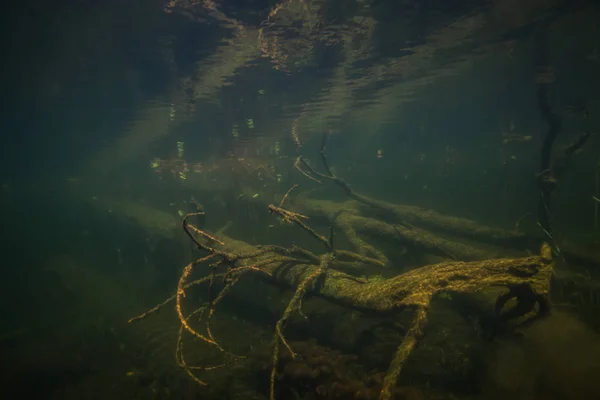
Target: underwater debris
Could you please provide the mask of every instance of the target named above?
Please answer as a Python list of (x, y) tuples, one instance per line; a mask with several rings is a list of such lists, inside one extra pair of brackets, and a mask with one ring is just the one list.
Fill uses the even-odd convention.
[[(383, 380), (378, 396), (382, 400), (390, 400), (397, 390), (396, 383), (405, 362), (419, 342), (427, 322), (427, 311), (432, 298), (439, 293), (471, 293), (496, 285), (508, 287), (510, 291), (498, 299), (496, 309), (498, 316), (504, 320), (525, 317), (524, 324), (546, 314), (549, 288), (553, 265), (549, 247), (544, 244), (540, 255), (513, 259), (500, 259), (469, 262), (448, 262), (419, 268), (388, 279), (368, 281), (340, 272), (338, 259), (347, 258), (375, 262), (358, 254), (333, 248), (333, 233), (328, 240), (303, 223), (297, 213), (272, 205), (270, 211), (300, 227), (325, 245), (327, 252), (320, 256), (299, 247), (255, 246), (222, 237), (218, 238), (189, 224), (188, 219), (192, 214), (185, 215), (183, 222), (183, 229), (197, 247), (208, 254), (186, 266), (180, 278), (176, 294), (140, 316), (133, 318), (129, 322), (145, 318), (174, 300), (181, 327), (177, 348), (177, 363), (199, 384), (205, 384), (195, 373), (227, 366), (243, 357), (228, 352), (211, 333), (210, 322), (216, 306), (246, 273), (253, 274), (275, 284), (291, 287), (295, 292), (283, 315), (277, 323), (273, 339), (272, 368), (270, 382), (271, 400), (275, 396), (281, 357), (289, 357), (295, 361), (297, 352), (284, 336), (285, 324), (292, 314), (301, 310), (302, 300), (306, 293), (320, 296), (344, 307), (369, 313), (388, 315), (408, 311), (413, 313), (412, 321)], [(182, 345), (184, 331), (216, 349), (225, 358), (221, 364), (203, 367), (189, 366), (185, 360)], [(200, 284), (208, 285), (209, 300), (192, 311), (185, 311), (186, 289)], [(193, 270), (208, 263), (209, 275), (188, 283)], [(503, 312), (504, 306), (510, 298), (517, 298), (517, 306)], [(202, 322), (204, 333), (191, 324), (192, 315)], [(214, 293), (216, 280), (224, 285), (219, 293)], [(280, 344), (287, 350), (280, 354)], [(539, 304), (539, 311), (534, 310)]]
[[(325, 152), (328, 136), (325, 132), (319, 154), (326, 173), (319, 173), (300, 153), (294, 165), (305, 176), (321, 182), (332, 181), (345, 192), (354, 208), (331, 210), (321, 203), (312, 208), (308, 199), (290, 205), (289, 196), (296, 184), (285, 194), (278, 205), (268, 204), (269, 212), (283, 221), (297, 226), (323, 245), (325, 251), (320, 255), (298, 246), (253, 245), (218, 234), (211, 234), (189, 222), (197, 213), (185, 214), (182, 224), (185, 232), (204, 256), (185, 266), (175, 294), (130, 322), (146, 318), (167, 304), (174, 302), (181, 329), (176, 349), (178, 364), (199, 384), (207, 384), (197, 376), (217, 368), (227, 367), (245, 357), (231, 353), (212, 333), (211, 320), (217, 305), (247, 273), (274, 285), (287, 287), (295, 291), (273, 331), (269, 383), (270, 399), (274, 400), (282, 379), (305, 375), (310, 367), (304, 365), (295, 342), (288, 342), (285, 336), (286, 325), (295, 313), (302, 315), (302, 302), (307, 295), (318, 296), (345, 308), (373, 315), (391, 316), (406, 312), (411, 314), (410, 322), (392, 360), (377, 389), (376, 398), (388, 400), (398, 393), (396, 385), (405, 363), (426, 333), (429, 306), (437, 295), (459, 293), (476, 293), (493, 286), (507, 287), (507, 292), (497, 297), (494, 316), (500, 325), (517, 322), (517, 326), (528, 324), (547, 314), (549, 309), (548, 296), (554, 263), (549, 245), (543, 242), (539, 254), (523, 257), (495, 258), (496, 254), (433, 234), (428, 229), (482, 242), (531, 248), (531, 242), (521, 233), (482, 226), (466, 219), (442, 215), (429, 210), (383, 202), (356, 192), (330, 168)], [(385, 232), (414, 249), (441, 256), (444, 261), (420, 267), (383, 279), (367, 279), (345, 272), (390, 266), (388, 254), (355, 235), (353, 251), (338, 249), (334, 243), (334, 228), (352, 238), (352, 231), (375, 236)], [(222, 361), (209, 366), (194, 366), (189, 364), (183, 350), (183, 340), (190, 335), (216, 351)], [(306, 223), (319, 207), (330, 223), (329, 236), (325, 237)], [(195, 298), (186, 296), (188, 289), (199, 285), (207, 286), (208, 301), (195, 305)], [(204, 270), (200, 278), (192, 280), (192, 275)], [(330, 393), (331, 386), (319, 389), (325, 394)], [(514, 298), (516, 305), (507, 307)], [(365, 209), (372, 214), (364, 217)]]

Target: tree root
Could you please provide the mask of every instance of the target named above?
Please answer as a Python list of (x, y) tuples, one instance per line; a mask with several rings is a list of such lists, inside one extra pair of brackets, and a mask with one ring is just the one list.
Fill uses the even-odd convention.
[[(397, 351), (386, 375), (380, 396), (382, 400), (390, 399), (405, 361), (417, 345), (427, 318), (427, 311), (433, 297), (444, 292), (473, 293), (491, 286), (506, 286), (510, 292), (498, 300), (496, 307), (499, 316), (505, 319), (544, 314), (548, 309), (547, 298), (553, 266), (550, 249), (545, 243), (542, 247), (541, 255), (514, 259), (499, 259), (469, 262), (449, 262), (419, 268), (383, 281), (369, 282), (338, 271), (338, 257), (359, 260), (364, 257), (347, 252), (336, 251), (332, 246), (332, 239), (326, 239), (301, 221), (299, 215), (271, 205), (270, 210), (289, 222), (295, 223), (325, 245), (327, 253), (317, 256), (304, 249), (269, 246), (257, 247), (222, 237), (218, 239), (196, 228), (190, 229), (185, 216), (183, 224), (185, 231), (199, 248), (210, 254), (186, 267), (179, 282), (177, 294), (170, 299), (175, 301), (182, 329), (218, 349), (228, 359), (223, 364), (212, 367), (193, 367), (186, 364), (182, 355), (182, 342), (181, 335), (177, 346), (178, 362), (190, 376), (200, 383), (194, 372), (198, 370), (204, 371), (227, 365), (238, 357), (226, 351), (214, 338), (210, 332), (209, 322), (216, 305), (239, 279), (241, 273), (252, 273), (270, 282), (290, 287), (296, 291), (275, 328), (270, 386), (270, 397), (274, 399), (280, 343), (293, 355), (293, 351), (285, 339), (283, 333), (286, 323), (296, 310), (300, 310), (302, 297), (309, 292), (345, 307), (370, 313), (392, 315), (410, 308), (414, 313), (413, 321)], [(195, 266), (210, 259), (218, 260), (211, 265), (210, 275), (196, 282), (209, 283), (208, 303), (185, 315), (181, 303), (185, 297), (185, 289), (194, 283), (185, 284)], [(201, 334), (187, 322), (195, 314), (206, 315), (206, 334)], [(213, 283), (217, 278), (223, 280), (225, 287), (213, 301)], [(517, 307), (502, 314), (502, 310), (508, 299), (513, 297), (517, 299)], [(217, 274), (217, 269), (226, 266), (227, 272)], [(132, 320), (147, 317), (148, 313)], [(152, 310), (158, 310), (161, 304)], [(539, 307), (535, 313), (536, 303)]]

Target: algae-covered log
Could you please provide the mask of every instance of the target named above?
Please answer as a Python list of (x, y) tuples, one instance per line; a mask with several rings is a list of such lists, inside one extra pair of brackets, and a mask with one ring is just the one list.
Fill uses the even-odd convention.
[[(366, 217), (374, 213), (361, 209), (361, 204), (356, 201), (351, 200), (341, 203), (325, 200), (319, 200), (302, 198), (294, 201), (294, 208), (301, 213), (333, 225), (344, 234), (356, 252), (362, 255), (378, 259), (384, 263), (388, 262), (387, 256), (379, 249), (367, 242), (366, 238), (372, 239), (376, 242), (388, 242), (412, 248), (420, 252), (457, 260), (473, 261), (498, 257), (494, 251), (476, 247), (453, 240), (441, 237), (421, 228), (408, 224), (394, 223), (394, 219), (384, 218)], [(445, 216), (444, 218), (453, 218)]]
[[(226, 365), (238, 358), (224, 349), (211, 333), (210, 319), (215, 311), (215, 306), (245, 274), (252, 274), (276, 285), (289, 287), (295, 292), (275, 328), (270, 386), (270, 399), (274, 400), (281, 344), (295, 358), (295, 353), (284, 337), (286, 322), (297, 312), (301, 312), (303, 297), (308, 293), (322, 297), (338, 305), (372, 314), (393, 315), (409, 309), (413, 314), (413, 318), (383, 381), (380, 399), (387, 400), (392, 398), (396, 383), (405, 361), (417, 345), (427, 321), (428, 308), (434, 296), (442, 292), (475, 293), (491, 286), (505, 286), (509, 291), (498, 298), (495, 308), (500, 320), (543, 315), (548, 311), (548, 295), (553, 264), (549, 246), (544, 244), (540, 255), (520, 258), (491, 259), (480, 261), (455, 261), (426, 266), (384, 280), (368, 281), (340, 271), (348, 267), (362, 264), (383, 265), (387, 260), (387, 256), (358, 238), (357, 233), (376, 238), (383, 236), (429, 252), (454, 258), (473, 259), (489, 257), (485, 252), (460, 243), (438, 237), (405, 221), (395, 221), (394, 205), (383, 206), (378, 202), (353, 193), (346, 184), (332, 174), (323, 155), (323, 161), (330, 175), (316, 174), (331, 179), (342, 186), (353, 200), (354, 209), (333, 209), (329, 203), (313, 203), (315, 214), (332, 224), (329, 237), (324, 237), (307, 224), (308, 216), (282, 208), (289, 191), (278, 206), (268, 205), (269, 212), (281, 218), (282, 222), (296, 225), (322, 244), (325, 252), (319, 255), (295, 246), (288, 248), (272, 245), (254, 246), (219, 235), (210, 234), (190, 224), (188, 218), (200, 213), (189, 214), (184, 217), (182, 229), (205, 256), (187, 265), (180, 278), (176, 295), (135, 320), (145, 317), (174, 299), (182, 333), (186, 332), (218, 350), (225, 359), (225, 363), (212, 367), (192, 367), (187, 365), (183, 355), (181, 333), (178, 341), (176, 354), (179, 365), (196, 381), (202, 384), (193, 371), (206, 371)], [(208, 301), (190, 312), (184, 304), (194, 301), (187, 298), (185, 291), (194, 284), (208, 284)], [(502, 231), (467, 223), (451, 217), (438, 218), (451, 226), (450, 220), (469, 226), (463, 232), (478, 232), (477, 237), (502, 238), (509, 236)], [(335, 248), (333, 244), (333, 225), (341, 228), (358, 249), (357, 253)], [(366, 217), (358, 211), (364, 205), (383, 213), (384, 221)], [(197, 281), (187, 282), (194, 271), (205, 267), (208, 275)], [(511, 298), (516, 298), (516, 305), (503, 313), (503, 308)], [(223, 281), (224, 286), (219, 293), (215, 293), (215, 280)], [(202, 328), (195, 328), (190, 322), (193, 318), (201, 322)], [(310, 208), (310, 202), (304, 202), (304, 208)]]
[[(491, 243), (504, 245), (508, 244), (524, 248), (532, 243), (522, 233), (489, 227), (477, 223), (469, 219), (444, 215), (434, 211), (414, 206), (400, 205), (371, 198), (353, 190), (345, 180), (337, 176), (330, 167), (325, 151), (329, 138), (329, 132), (324, 132), (322, 138), (319, 154), (321, 162), (327, 173), (317, 172), (301, 154), (297, 159), (295, 166), (302, 174), (320, 182), (317, 178), (331, 181), (341, 188), (348, 197), (370, 208), (370, 212), (376, 217), (386, 221), (401, 224), (411, 224), (435, 231), (450, 233), (454, 235)], [(361, 210), (361, 215), (365, 215), (365, 210)]]
[[(212, 337), (207, 321), (207, 335), (201, 335), (187, 324), (188, 317), (208, 308), (208, 319), (214, 311), (214, 303), (221, 299), (223, 295), (218, 295), (206, 305), (186, 316), (182, 314), (180, 304), (184, 298), (184, 281), (194, 267), (210, 258), (213, 277), (202, 279), (212, 285), (218, 266), (227, 266), (228, 270), (224, 275), (226, 286), (223, 292), (227, 292), (240, 277), (239, 273), (253, 273), (269, 282), (291, 288), (295, 293), (278, 323), (274, 337), (273, 370), (271, 377), (271, 398), (274, 399), (277, 363), (282, 343), (294, 357), (293, 351), (284, 338), (285, 323), (295, 311), (300, 311), (302, 297), (307, 293), (320, 296), (336, 304), (368, 313), (391, 315), (408, 309), (414, 313), (413, 320), (390, 366), (383, 383), (380, 399), (390, 399), (404, 363), (417, 344), (427, 320), (427, 311), (433, 297), (441, 292), (475, 293), (491, 286), (506, 286), (510, 291), (498, 299), (496, 310), (501, 316), (522, 317), (534, 313), (536, 304), (540, 315), (548, 310), (547, 298), (553, 265), (549, 246), (543, 245), (541, 255), (522, 258), (502, 259), (468, 262), (450, 262), (427, 266), (381, 281), (369, 282), (336, 270), (336, 252), (331, 246), (331, 242), (327, 242), (327, 252), (320, 257), (298, 248), (287, 249), (274, 246), (253, 246), (221, 236), (217, 238), (188, 225), (184, 222), (185, 230), (199, 248), (209, 252), (209, 256), (187, 266), (184, 271), (176, 297), (178, 314), (183, 327), (194, 335), (226, 352)], [(272, 206), (272, 211), (292, 222), (296, 222), (297, 214)], [(502, 314), (502, 309), (509, 298), (516, 298), (518, 305)], [(192, 370), (183, 364), (187, 372), (193, 376)]]
[(427, 320), (427, 311), (433, 297), (441, 292), (471, 293), (479, 291), (491, 286), (506, 286), (510, 290), (508, 294), (498, 299), (496, 308), (499, 313), (509, 298), (516, 298), (518, 305), (504, 314), (513, 317), (520, 317), (532, 312), (537, 303), (539, 314), (544, 314), (549, 310), (547, 300), (552, 272), (551, 252), (548, 246), (544, 245), (540, 256), (535, 256), (517, 259), (502, 259), (471, 262), (457, 262), (445, 263), (423, 267), (381, 282), (361, 282), (348, 275), (330, 269), (324, 273), (321, 266), (296, 265), (292, 268), (281, 269), (276, 263), (263, 266), (273, 281), (306, 291), (304, 283), (323, 273), (325, 277), (320, 285), (312, 287), (312, 292), (340, 305), (366, 312), (387, 313), (399, 312), (409, 308), (414, 314), (411, 325), (398, 348), (384, 381), (380, 399), (385, 400), (391, 399), (397, 381), (405, 361), (417, 344)]
[[(413, 270), (382, 281), (366, 282), (334, 269), (329, 269), (320, 285), (311, 288), (310, 292), (323, 297), (337, 304), (362, 311), (388, 314), (412, 307), (426, 307), (434, 295), (443, 292), (473, 293), (491, 286), (504, 286), (509, 287), (522, 284), (530, 285), (536, 292), (544, 296), (548, 294), (552, 267), (548, 248), (543, 246), (543, 255), (512, 259), (499, 259), (469, 262), (450, 262), (432, 265)], [(314, 273), (320, 267), (309, 264), (299, 264), (282, 269), (282, 262), (265, 263), (260, 269), (268, 274), (267, 279), (294, 289), (306, 278)], [(248, 265), (261, 264), (261, 260), (268, 260), (274, 254), (266, 253), (262, 256), (243, 262)]]

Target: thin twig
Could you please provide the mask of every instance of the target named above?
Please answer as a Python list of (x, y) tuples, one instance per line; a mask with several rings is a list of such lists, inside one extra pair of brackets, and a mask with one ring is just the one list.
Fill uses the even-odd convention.
[(286, 193), (283, 197), (279, 205), (279, 208), (283, 207), (283, 205), (285, 201), (293, 189), (294, 190), (297, 186), (298, 188), (298, 184), (294, 184)]

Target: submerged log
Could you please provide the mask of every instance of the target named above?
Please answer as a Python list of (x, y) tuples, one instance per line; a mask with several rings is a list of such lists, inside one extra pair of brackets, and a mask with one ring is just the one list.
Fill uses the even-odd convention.
[[(494, 286), (511, 287), (517, 285), (528, 285), (540, 295), (547, 296), (549, 291), (553, 265), (549, 248), (545, 244), (540, 255), (510, 259), (498, 259), (468, 262), (448, 262), (426, 266), (380, 281), (365, 281), (336, 270), (334, 261), (321, 283), (309, 289), (310, 292), (342, 306), (367, 312), (387, 314), (401, 311), (407, 308), (428, 306), (433, 296), (442, 292), (473, 293)], [(266, 253), (251, 260), (242, 260), (242, 265), (248, 266), (260, 264), (260, 269), (265, 272), (265, 279), (294, 288), (307, 277), (313, 274), (319, 267), (314, 264), (298, 264), (284, 267), (283, 263), (276, 261), (269, 264), (268, 260), (277, 256), (272, 253)], [(245, 243), (224, 238), (226, 245), (236, 252), (253, 248)]]
[[(498, 257), (498, 249), (488, 249), (481, 245), (477, 247), (449, 238), (445, 238), (430, 231), (413, 225), (404, 220), (400, 220), (396, 218), (377, 218), (372, 211), (365, 210), (363, 205), (355, 201), (348, 201), (341, 203), (324, 200), (318, 200), (302, 198), (294, 202), (294, 209), (301, 213), (333, 225), (343, 232), (355, 251), (361, 255), (373, 257), (387, 264), (388, 258), (384, 253), (363, 238), (392, 243), (412, 248), (420, 252), (439, 256), (450, 259), (470, 261), (494, 258)], [(509, 237), (512, 233), (498, 229), (477, 225), (484, 232), (493, 232), (504, 237)], [(453, 219), (454, 217), (444, 216), (440, 219)], [(456, 218), (458, 225), (465, 220)]]
[[(348, 265), (377, 264), (377, 260), (355, 253), (333, 248), (331, 239), (324, 238), (303, 223), (304, 216), (270, 205), (270, 211), (299, 226), (324, 244), (325, 254), (317, 255), (298, 247), (255, 246), (217, 234), (209, 234), (188, 224), (184, 218), (184, 230), (199, 248), (209, 255), (186, 266), (180, 280), (176, 295), (133, 321), (144, 318), (171, 301), (175, 301), (182, 329), (221, 351), (225, 358), (232, 356), (211, 336), (208, 319), (205, 326), (208, 333), (201, 333), (188, 323), (190, 317), (198, 313), (209, 319), (215, 311), (215, 306), (245, 274), (251, 274), (277, 286), (286, 286), (295, 292), (282, 317), (277, 323), (274, 338), (273, 371), (271, 381), (271, 395), (273, 399), (279, 348), (282, 343), (293, 356), (293, 351), (284, 338), (285, 322), (301, 308), (302, 298), (309, 293), (323, 298), (337, 305), (371, 314), (392, 316), (407, 310), (412, 313), (412, 322), (408, 328), (384, 379), (380, 399), (390, 399), (403, 366), (422, 336), (432, 298), (443, 293), (476, 293), (495, 286), (505, 287), (509, 290), (496, 301), (497, 319), (504, 321), (515, 318), (528, 320), (547, 313), (550, 281), (554, 264), (549, 246), (544, 243), (540, 255), (518, 258), (502, 258), (467, 262), (461, 261), (446, 262), (422, 267), (387, 279), (367, 280), (342, 272)], [(189, 314), (183, 304), (195, 301), (185, 296), (185, 289), (196, 283), (187, 281), (188, 276), (199, 268), (206, 268), (206, 262), (210, 263), (208, 271), (212, 273), (199, 280), (198, 284), (209, 284), (209, 302)], [(191, 377), (195, 372), (182, 360), (181, 337), (178, 343), (178, 361)], [(225, 286), (220, 293), (212, 293), (214, 279), (223, 279)], [(510, 298), (515, 298), (517, 305), (504, 312), (504, 307)], [(213, 368), (199, 368), (207, 371)]]
[[(295, 293), (277, 327), (274, 346), (273, 371), (271, 382), (271, 398), (273, 399), (276, 366), (279, 354), (279, 339), (293, 355), (294, 353), (283, 337), (284, 323), (294, 311), (299, 311), (301, 297), (306, 293), (312, 293), (344, 307), (368, 313), (391, 315), (409, 309), (413, 314), (412, 322), (397, 350), (383, 383), (380, 400), (391, 399), (402, 367), (421, 338), (427, 319), (428, 309), (434, 296), (443, 293), (475, 293), (494, 286), (505, 286), (509, 291), (497, 299), (496, 312), (501, 320), (524, 317), (526, 323), (549, 312), (548, 297), (553, 266), (550, 246), (543, 244), (540, 255), (511, 259), (499, 259), (469, 262), (450, 262), (426, 266), (385, 280), (374, 282), (365, 281), (336, 270), (335, 249), (319, 257), (319, 263), (278, 260), (280, 253), (267, 251), (257, 255), (255, 248), (244, 243), (226, 239), (219, 239), (224, 243), (223, 254), (237, 254), (241, 261), (237, 268), (257, 272), (268, 281), (290, 287)], [(515, 298), (518, 304), (504, 313), (504, 307), (510, 298)]]

